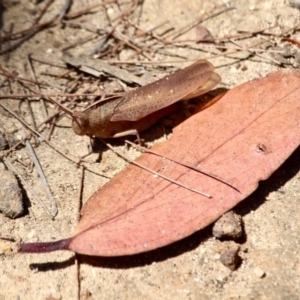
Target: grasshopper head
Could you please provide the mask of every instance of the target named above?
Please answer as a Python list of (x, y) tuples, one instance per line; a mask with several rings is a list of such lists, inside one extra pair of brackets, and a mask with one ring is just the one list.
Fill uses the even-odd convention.
[(87, 115), (85, 114), (87, 113), (75, 111), (72, 115), (73, 119), (72, 123), (72, 127), (76, 135), (88, 135), (89, 133), (89, 120)]

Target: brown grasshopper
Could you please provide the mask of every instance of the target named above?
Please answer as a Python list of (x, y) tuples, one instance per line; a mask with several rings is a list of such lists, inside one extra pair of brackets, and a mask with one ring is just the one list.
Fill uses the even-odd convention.
[(187, 100), (203, 94), (209, 91), (219, 83), (221, 79), (219, 75), (214, 72), (214, 68), (212, 64), (205, 60), (199, 60), (193, 64), (161, 79), (116, 97), (105, 100), (82, 112), (76, 111), (72, 113), (72, 125), (74, 132), (78, 135), (87, 135), (102, 138), (115, 138), (130, 135), (138, 135), (138, 133), (148, 128), (159, 120), (159, 119), (175, 110), (174, 103), (180, 100)]

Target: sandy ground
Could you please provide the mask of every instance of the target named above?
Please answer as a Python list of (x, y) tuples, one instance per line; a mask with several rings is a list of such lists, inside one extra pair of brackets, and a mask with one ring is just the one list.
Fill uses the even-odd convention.
[[(48, 254), (22, 255), (3, 251), (9, 242), (1, 242), (0, 299), (76, 299), (79, 293), (81, 299), (294, 299), (300, 299), (300, 262), (299, 258), (300, 242), (300, 214), (299, 210), (300, 188), (300, 149), (298, 149), (270, 179), (261, 183), (257, 191), (237, 206), (235, 211), (242, 215), (246, 237), (240, 242), (242, 263), (237, 270), (231, 271), (220, 263), (219, 259), (222, 242), (212, 237), (210, 227), (174, 244), (152, 252), (130, 257), (106, 258), (77, 256), (77, 263), (73, 253), (60, 251)], [(238, 30), (254, 31), (272, 26), (277, 21), (280, 25), (277, 34), (298, 25), (300, 12), (283, 0), (221, 1), (145, 0), (140, 5), (139, 27), (149, 29), (167, 20), (173, 27), (179, 28), (213, 9), (212, 1), (215, 6), (227, 4), (233, 8), (208, 19), (202, 23), (215, 37), (234, 36)], [(52, 241), (69, 236), (76, 226), (78, 211), (78, 193), (82, 171), (44, 143), (34, 149), (43, 167), (59, 209), (57, 216), (53, 222), (28, 191), (28, 212), (20, 218), (12, 219), (0, 215), (0, 236), (6, 236), (25, 241)], [(62, 64), (60, 51), (64, 46), (89, 35), (86, 29), (74, 29), (70, 26), (56, 26), (39, 32), (15, 50), (0, 57), (1, 66), (11, 71), (17, 70), (22, 77), (31, 78), (26, 58), (28, 54)], [(201, 57), (209, 58), (222, 78), (222, 87), (230, 88), (261, 76), (281, 68), (271, 60), (277, 59), (266, 52), (258, 56), (252, 56), (246, 51), (226, 57), (216, 50), (210, 52), (195, 49), (181, 48), (176, 54), (193, 59)], [(90, 171), (85, 172), (83, 197), (84, 201), (96, 190), (109, 180), (100, 174), (111, 177), (124, 168), (126, 162), (110, 151), (103, 149), (101, 162), (89, 166)], [(12, 22), (16, 31), (27, 28), (38, 8), (44, 6), (44, 1), (37, 5), (32, 1), (3, 1), (6, 8), (3, 14), (2, 29), (8, 30)], [(69, 119), (62, 119), (56, 127), (51, 141), (60, 149), (66, 150), (77, 157), (86, 153), (89, 142), (89, 138), (73, 135)], [(9, 157), (27, 181), (43, 200), (47, 201), (36, 170), (30, 171), (30, 160), (26, 151), (23, 147)], [(104, 28), (107, 24), (104, 8), (98, 8), (80, 21), (87, 26)], [(20, 136), (18, 122), (1, 111), (0, 130)], [(57, 74), (65, 72), (42, 64), (34, 63), (35, 70), (41, 80), (49, 80), (53, 86), (59, 87), (60, 82), (42, 73), (47, 71)], [(77, 47), (71, 51), (74, 55), (90, 53), (96, 41), (92, 40)], [(152, 141), (156, 131), (162, 129), (160, 124), (142, 134), (143, 139)], [(49, 18), (59, 10), (64, 1), (54, 1), (47, 14)], [(124, 151), (132, 158), (139, 154), (117, 142), (114, 146)], [(80, 0), (73, 5), (74, 10), (100, 1)], [(38, 102), (33, 106), (37, 122), (43, 121)], [(238, 42), (244, 45), (255, 45), (255, 39)], [(186, 38), (193, 38), (195, 34), (193, 30), (186, 34)], [(297, 61), (291, 60), (290, 68), (297, 67)], [(128, 52), (120, 53), (121, 59), (126, 59)], [(114, 5), (106, 5), (107, 11), (113, 10)], [(299, 31), (291, 35), (299, 40)], [(178, 68), (189, 64), (173, 64)], [(213, 58), (216, 52), (222, 56)], [(97, 154), (89, 159), (97, 159)], [(78, 281), (78, 267), (80, 271)]]

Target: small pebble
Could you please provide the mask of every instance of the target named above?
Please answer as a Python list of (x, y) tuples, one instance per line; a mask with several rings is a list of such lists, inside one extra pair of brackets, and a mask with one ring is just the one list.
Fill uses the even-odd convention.
[(255, 275), (259, 278), (263, 278), (265, 276), (265, 272), (259, 267), (256, 267), (253, 272), (254, 272)]
[(14, 174), (10, 171), (2, 170), (1, 172), (0, 185), (1, 189), (0, 190), (0, 210), (6, 217), (15, 218), (20, 216), (24, 213), (24, 209), (22, 192), (20, 188), (19, 184)]
[(215, 237), (219, 239), (229, 238), (235, 240), (239, 238), (243, 235), (243, 229), (241, 217), (233, 212), (234, 211), (230, 211), (225, 214), (218, 220), (215, 223), (213, 227), (212, 232)]
[(239, 257), (238, 253), (240, 249), (240, 246), (235, 244), (231, 244), (228, 249), (225, 250), (221, 253), (220, 258), (221, 263), (228, 268), (233, 271), (239, 266), (241, 262), (241, 258)]

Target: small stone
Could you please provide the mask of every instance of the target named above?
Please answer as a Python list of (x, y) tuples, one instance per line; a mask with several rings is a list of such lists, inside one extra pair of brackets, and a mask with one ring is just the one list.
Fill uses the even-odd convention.
[(221, 253), (220, 258), (221, 263), (228, 268), (233, 271), (240, 265), (241, 261), (241, 259), (238, 254), (240, 248), (239, 245), (233, 244), (231, 244), (228, 248)]
[(256, 267), (253, 272), (254, 272), (255, 275), (259, 278), (263, 278), (265, 275), (265, 271), (263, 271), (260, 267)]
[(218, 220), (215, 223), (213, 227), (212, 232), (215, 237), (219, 239), (229, 238), (235, 240), (239, 238), (243, 235), (243, 229), (241, 217), (233, 212), (234, 211), (230, 211), (225, 214)]
[(20, 188), (19, 184), (15, 176), (12, 172), (4, 170), (5, 171), (1, 171), (0, 188), (1, 186), (0, 193), (0, 210), (6, 217), (15, 218), (20, 216), (24, 213), (24, 209), (22, 192)]

